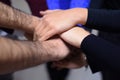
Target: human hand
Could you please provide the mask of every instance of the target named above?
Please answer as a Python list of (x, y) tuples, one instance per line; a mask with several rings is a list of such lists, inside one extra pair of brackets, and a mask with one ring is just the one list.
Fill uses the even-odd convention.
[(23, 23), (24, 26), (20, 28), (27, 33), (31, 33), (30, 34), (32, 33), (33, 34), (35, 30), (35, 29), (39, 24), (41, 22), (41, 18), (35, 16), (31, 16), (30, 20), (28, 20), (26, 24), (28, 25), (25, 25)]
[[(87, 62), (84, 53), (80, 51), (80, 49), (77, 49), (78, 52), (75, 51), (74, 54), (70, 54), (69, 56), (62, 60), (54, 62), (52, 66), (58, 68), (58, 69), (68, 68), (68, 69), (75, 69), (75, 68), (80, 68), (87, 65)], [(76, 49), (75, 49), (76, 50)], [(79, 50), (79, 51), (78, 50)], [(76, 53), (75, 52), (76, 52)]]
[(75, 27), (61, 34), (60, 36), (63, 40), (72, 45), (78, 48), (80, 48), (80, 46), (84, 38), (88, 36), (90, 33), (83, 29), (84, 28), (77, 27)]
[[(39, 26), (40, 27), (39, 25), (41, 21), (41, 19), (37, 17), (33, 16), (32, 15), (31, 23), (27, 25), (29, 26), (26, 27), (26, 30), (24, 34), (25, 37), (29, 40), (33, 41), (34, 37), (34, 35), (36, 32), (35, 33), (35, 28)], [(27, 28), (28, 28), (28, 29), (27, 30)]]
[[(63, 59), (67, 56), (69, 55), (70, 51), (69, 47), (68, 47), (64, 41), (57, 37), (55, 37), (51, 39), (46, 41), (40, 42), (42, 41), (37, 41), (36, 45), (38, 46), (38, 52), (42, 52), (40, 51), (41, 49), (44, 50), (45, 55), (44, 53), (43, 56), (44, 54), (43, 58), (49, 61), (57, 61)], [(40, 45), (42, 45), (42, 49), (41, 46)]]
[[(80, 23), (81, 24), (85, 24), (86, 19), (87, 18), (83, 16), (86, 16), (85, 13), (87, 14), (87, 9), (79, 8), (80, 9), (76, 8), (73, 8), (75, 9), (61, 10), (57, 10), (51, 11), (53, 10), (48, 10), (43, 12), (42, 10), (41, 14), (43, 15), (43, 18), (41, 18), (41, 22), (37, 28), (35, 30), (36, 34), (39, 38), (42, 42), (43, 41), (51, 37), (56, 34), (59, 34), (70, 29), (75, 26), (75, 25)], [(39, 27), (40, 26), (42, 27)]]

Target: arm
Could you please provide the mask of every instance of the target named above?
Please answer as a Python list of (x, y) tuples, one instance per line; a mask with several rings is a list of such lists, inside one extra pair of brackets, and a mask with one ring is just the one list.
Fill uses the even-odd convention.
[(50, 40), (43, 42), (38, 41), (34, 42), (28, 41), (18, 41), (5, 38), (0, 37), (0, 74), (8, 73), (11, 72), (27, 68), (38, 65), (44, 62), (50, 61), (54, 61), (59, 60), (64, 58), (68, 55), (69, 51), (69, 50), (62, 40), (57, 38), (55, 39)]
[[(41, 32), (35, 34), (41, 37), (41, 40), (46, 40), (54, 35), (62, 33), (74, 27), (75, 25), (80, 24), (85, 25), (90, 28), (93, 28), (104, 31), (118, 32), (120, 31), (120, 27), (118, 26), (120, 26), (119, 21), (120, 16), (119, 13), (120, 15), (120, 10), (105, 10), (95, 9), (79, 8), (72, 8), (74, 9), (62, 10), (49, 10), (41, 12), (41, 13), (43, 16), (41, 23), (41, 26), (39, 31)], [(35, 29), (37, 33), (37, 30), (38, 28)]]
[[(86, 24), (85, 23), (87, 19), (87, 13), (88, 13), (87, 9), (81, 8), (73, 8), (75, 9), (61, 10), (53, 10), (41, 11), (41, 13), (43, 16), (41, 19), (41, 24), (37, 27), (35, 29), (35, 34), (39, 37), (41, 38), (39, 39), (43, 41), (48, 39), (54, 35), (58, 34), (62, 34), (61, 33), (66, 31), (70, 29), (76, 25), (80, 23), (82, 24)], [(84, 15), (80, 15), (80, 13), (82, 14)], [(42, 27), (39, 27), (40, 26)]]
[(85, 54), (86, 55), (88, 60), (88, 64), (90, 65), (92, 70), (93, 70), (93, 72), (105, 70), (106, 69), (114, 71), (120, 71), (120, 53), (119, 55), (120, 51), (120, 47), (109, 42), (96, 36), (92, 35), (90, 35), (90, 33), (81, 28), (77, 27), (74, 28), (70, 29), (72, 30), (68, 30), (68, 31), (61, 34), (61, 38), (70, 44), (79, 48), (81, 48), (81, 49)]
[(33, 32), (34, 28), (35, 27), (36, 27), (39, 22), (39, 18), (36, 17), (22, 12), (13, 8), (10, 7), (0, 2), (0, 25), (7, 28), (16, 29), (20, 29), (26, 31), (30, 33), (31, 32)]
[(103, 6), (105, 0), (96, 0), (98, 1), (94, 0), (91, 0), (89, 8), (96, 9), (101, 9)]
[(87, 63), (86, 58), (83, 52), (76, 48), (76, 50), (75, 48), (73, 53), (75, 53), (70, 55), (69, 56), (62, 60), (54, 62), (53, 65), (54, 66), (58, 68), (59, 69), (65, 68), (72, 69), (80, 68), (84, 66), (88, 67), (87, 66)]
[(98, 29), (99, 30), (104, 31), (119, 32), (120, 30), (120, 26), (119, 22), (120, 16), (120, 10), (104, 10), (100, 9), (102, 10), (98, 9), (88, 9), (88, 18), (86, 23), (86, 27), (87, 26), (90, 28)]
[(90, 35), (86, 37), (83, 41), (81, 45), (81, 49), (82, 49), (84, 53), (85, 51), (86, 57), (87, 55), (88, 63), (89, 63), (91, 68), (93, 72), (105, 70), (107, 70), (107, 69), (112, 71), (119, 72), (120, 70), (120, 61), (119, 63), (120, 59), (120, 53), (119, 55), (120, 51), (120, 47), (109, 42), (105, 40), (100, 38), (93, 35)]

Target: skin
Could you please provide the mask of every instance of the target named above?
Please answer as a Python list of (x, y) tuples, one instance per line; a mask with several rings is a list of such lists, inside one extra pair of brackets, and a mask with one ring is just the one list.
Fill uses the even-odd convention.
[[(80, 48), (80, 45), (85, 37), (89, 35), (90, 33), (81, 28), (75, 27), (73, 29), (73, 25), (74, 27), (75, 25), (80, 23), (80, 24), (84, 25), (86, 23), (87, 17), (87, 13), (88, 15), (87, 9), (80, 8), (82, 9), (74, 8), (76, 9), (64, 10), (48, 10), (39, 12), (44, 16), (41, 20), (43, 21), (39, 24), (44, 26), (41, 27), (40, 29), (38, 25), (35, 30), (36, 30), (36, 34), (39, 40), (43, 41), (47, 39), (53, 35), (58, 34), (59, 34), (62, 39), (68, 43), (78, 48)], [(82, 51), (80, 55), (80, 53), (75, 55), (74, 57), (70, 55), (70, 56), (60, 61), (54, 63), (53, 66), (57, 67), (58, 68), (79, 68), (84, 66), (88, 64), (87, 63), (85, 59), (85, 56), (83, 52)], [(64, 17), (69, 17), (67, 21), (67, 19), (68, 18), (64, 19), (66, 18)], [(43, 32), (43, 36), (42, 34)], [(62, 24), (64, 25), (61, 25)]]
[[(73, 47), (69, 47), (63, 40), (57, 37), (51, 38), (51, 39), (46, 41), (42, 41), (42, 42), (39, 40), (40, 36), (36, 36), (39, 38), (34, 41), (22, 41), (9, 39), (1, 37), (0, 38), (0, 74), (4, 74), (16, 71), (23, 69), (24, 69), (38, 65), (39, 65), (45, 62), (52, 61), (58, 61), (63, 59), (69, 57), (68, 55), (70, 54), (74, 54), (74, 52)], [(15, 29), (19, 29), (24, 31), (30, 34), (33, 33), (31, 34), (35, 33), (35, 28), (39, 26), (40, 28), (41, 21), (42, 20), (36, 17), (22, 12), (12, 8), (0, 2), (0, 25), (7, 28)], [(80, 54), (81, 52), (79, 51), (76, 53)], [(73, 50), (73, 52), (69, 51), (72, 50)]]
[(90, 35), (90, 33), (82, 28), (78, 27), (75, 27), (61, 34), (60, 36), (63, 40), (72, 45), (78, 48), (80, 48), (80, 46), (85, 37), (88, 37), (86, 36)]
[[(66, 42), (78, 48), (80, 48), (80, 46), (85, 37), (87, 37), (90, 33), (81, 28), (75, 27), (73, 27), (77, 24), (81, 24), (83, 25), (85, 24), (87, 20), (87, 16), (88, 12), (87, 9), (81, 8), (74, 8), (76, 9), (62, 10), (49, 10), (40, 12), (43, 16), (42, 20), (41, 18), (41, 23), (36, 27), (35, 32), (35, 36), (36, 36), (35, 38), (41, 41), (47, 40), (49, 38), (54, 35), (59, 34), (62, 39)], [(65, 59), (54, 63), (53, 66), (60, 68), (79, 68), (83, 66), (84, 65), (86, 65), (86, 61), (84, 57), (82, 56), (84, 55), (81, 51), (81, 54), (77, 54), (76, 56), (72, 57), (65, 58)], [(39, 26), (42, 25), (42, 26), (40, 29)], [(68, 17), (70, 18), (67, 18)]]
[(64, 58), (68, 55), (70, 50), (69, 49), (64, 43), (61, 39), (57, 38), (46, 41), (41, 43), (40, 41), (33, 42), (31, 41), (21, 41), (13, 40), (5, 38), (0, 37), (0, 74), (4, 74), (7, 73), (12, 72), (23, 69), (35, 66), (49, 61), (56, 61), (60, 60)]
[(8, 6), (0, 2), (0, 16), (1, 14), (0, 19), (0, 25), (3, 27), (14, 29), (20, 29), (25, 31), (29, 33), (33, 33), (34, 30), (37, 25), (39, 24), (40, 20), (40, 19), (34, 16), (27, 14), (15, 9)]
[[(70, 55), (68, 55), (70, 56), (62, 60), (54, 62), (53, 65), (53, 67), (55, 67), (59, 69), (68, 68), (69, 69), (73, 69), (80, 68), (88, 65), (87, 64), (86, 58), (83, 52), (81, 51), (82, 52), (78, 54), (78, 53)], [(77, 49), (77, 51), (78, 51), (78, 50)], [(80, 50), (79, 49), (79, 51), (80, 51)]]
[[(50, 40), (42, 42), (38, 40), (34, 41), (22, 41), (9, 39), (1, 37), (0, 38), (0, 74), (3, 74), (16, 71), (19, 70), (31, 67), (38, 65), (44, 62), (51, 61), (57, 61), (66, 57), (70, 51), (69, 49), (63, 41), (59, 38), (54, 38)], [(33, 35), (35, 27), (40, 23), (40, 19), (36, 17), (22, 12), (18, 10), (12, 8), (0, 2), (0, 25), (7, 28), (15, 29), (19, 29), (27, 32), (28, 33), (32, 33)]]
[[(39, 40), (43, 41), (48, 39), (54, 35), (63, 33), (64, 32), (74, 27), (75, 25), (80, 24), (84, 25), (86, 23), (88, 14), (88, 10), (85, 8), (72, 8), (74, 9), (62, 10), (49, 10), (40, 12), (43, 16), (43, 18), (41, 18), (41, 22), (35, 29), (35, 35), (39, 36)], [(39, 27), (40, 26), (42, 27)]]
[[(80, 48), (81, 44), (85, 37), (86, 38), (89, 34), (90, 36), (90, 33), (82, 28), (79, 27), (75, 27), (65, 32), (60, 35), (62, 39), (73, 46), (78, 47), (76, 48)], [(70, 57), (72, 58), (62, 60), (54, 63), (54, 66), (60, 68), (70, 68), (68, 69), (80, 68), (84, 65), (87, 65), (85, 58), (84, 52), (83, 54), (81, 51), (81, 54), (76, 54), (76, 56)], [(80, 52), (80, 49), (79, 50)]]

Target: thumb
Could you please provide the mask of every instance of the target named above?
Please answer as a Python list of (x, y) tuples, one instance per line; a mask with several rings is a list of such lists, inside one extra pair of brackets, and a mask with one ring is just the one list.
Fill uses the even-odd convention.
[(58, 9), (54, 10), (50, 10), (40, 11), (41, 16), (42, 15), (45, 15), (51, 13), (55, 11), (56, 11), (60, 10)]
[(42, 15), (45, 15), (50, 13), (54, 11), (52, 10), (48, 10), (44, 11), (40, 11), (41, 16)]

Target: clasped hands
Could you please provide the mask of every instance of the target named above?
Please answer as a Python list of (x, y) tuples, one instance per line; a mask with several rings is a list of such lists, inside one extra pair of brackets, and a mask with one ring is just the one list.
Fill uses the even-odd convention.
[[(52, 10), (42, 11), (39, 13), (43, 15), (43, 18), (42, 16), (41, 20), (38, 26), (36, 28), (35, 26), (34, 36), (34, 40), (39, 40), (37, 41), (45, 42), (53, 39), (50, 38), (53, 37), (57, 35), (58, 36), (60, 36), (56, 38), (58, 39), (59, 37), (59, 40), (63, 42), (64, 44), (68, 43), (71, 44), (63, 47), (69, 47), (70, 53), (68, 54), (65, 55), (66, 54), (64, 52), (64, 54), (65, 56), (62, 56), (62, 58), (57, 60), (58, 61), (54, 62), (53, 66), (55, 66), (59, 68), (79, 68), (86, 65), (85, 55), (79, 50), (81, 49), (79, 49), (82, 42), (84, 38), (90, 34), (90, 33), (83, 29), (84, 28), (74, 27), (74, 26), (80, 23), (81, 24), (85, 24), (86, 19), (83, 18), (86, 18), (87, 13), (87, 9), (79, 8), (81, 9), (76, 8), (75, 9), (61, 10)], [(59, 51), (57, 54), (62, 55)], [(80, 13), (77, 12), (79, 11), (81, 12), (81, 16)], [(58, 46), (60, 46), (56, 44), (56, 48)], [(60, 49), (65, 52), (64, 49)], [(54, 50), (57, 51), (57, 50), (58, 49)], [(72, 48), (71, 46), (72, 44)], [(59, 44), (59, 41), (58, 42)], [(54, 42), (53, 43), (54, 45)]]

